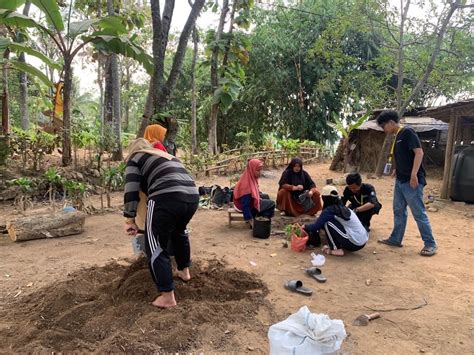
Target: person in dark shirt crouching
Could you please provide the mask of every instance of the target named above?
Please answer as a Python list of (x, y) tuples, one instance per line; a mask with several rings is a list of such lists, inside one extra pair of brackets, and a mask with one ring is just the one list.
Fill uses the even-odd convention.
[(346, 182), (347, 186), (343, 193), (342, 201), (345, 206), (349, 200), (350, 203), (348, 207), (353, 210), (367, 231), (370, 231), (370, 226), (372, 217), (374, 214), (378, 214), (382, 206), (378, 200), (376, 195), (375, 188), (370, 184), (362, 183), (362, 179), (360, 173), (351, 173), (346, 178)]

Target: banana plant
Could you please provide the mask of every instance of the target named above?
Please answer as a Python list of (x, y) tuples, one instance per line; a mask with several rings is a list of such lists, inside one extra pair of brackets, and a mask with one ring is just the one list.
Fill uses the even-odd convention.
[[(76, 55), (89, 43), (95, 46), (98, 50), (120, 54), (133, 58), (142, 64), (149, 74), (153, 74), (153, 65), (152, 58), (140, 47), (135, 42), (135, 36), (128, 37), (128, 32), (120, 17), (114, 16), (107, 16), (100, 19), (89, 19), (78, 22), (71, 22), (72, 0), (69, 9), (66, 26), (63, 20), (57, 1), (53, 0), (32, 0), (32, 4), (36, 6), (44, 16), (46, 23), (41, 22), (15, 11), (24, 4), (26, 0), (1, 0), (0, 5), (0, 23), (10, 29), (23, 30), (33, 28), (49, 36), (56, 45), (62, 55), (61, 68), (64, 79), (63, 98), (63, 152), (62, 161), (65, 166), (69, 165), (72, 159), (71, 148), (71, 104), (72, 82), (72, 62)], [(35, 56), (40, 59), (46, 64), (55, 67), (57, 64), (39, 52), (28, 46), (3, 39), (0, 43), (0, 52), (8, 48), (12, 51), (25, 52)], [(39, 70), (27, 64), (13, 61), (11, 66), (40, 78), (46, 85), (51, 85), (48, 78)]]
[(344, 127), (343, 122), (338, 117), (334, 117), (335, 123), (328, 123), (328, 125), (334, 129), (335, 129), (344, 137), (342, 138), (348, 139), (351, 132), (361, 126), (370, 117), (371, 113), (367, 112), (356, 121), (346, 126), (348, 127)]

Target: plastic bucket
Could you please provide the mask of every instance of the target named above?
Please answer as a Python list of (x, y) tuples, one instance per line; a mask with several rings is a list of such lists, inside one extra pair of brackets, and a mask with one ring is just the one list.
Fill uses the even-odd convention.
[(132, 243), (132, 247), (135, 255), (139, 255), (143, 252), (145, 251), (145, 238), (143, 234), (138, 234), (131, 239)]
[(271, 220), (270, 218), (262, 217), (258, 217), (254, 219), (253, 228), (253, 237), (261, 239), (265, 239), (269, 238), (271, 231)]

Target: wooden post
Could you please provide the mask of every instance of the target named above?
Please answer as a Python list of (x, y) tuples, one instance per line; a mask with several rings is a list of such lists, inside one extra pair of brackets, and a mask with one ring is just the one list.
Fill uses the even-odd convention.
[[(460, 144), (460, 141), (463, 140), (463, 117), (461, 117), (461, 112), (457, 111), (458, 113), (456, 114), (455, 123), (455, 130), (453, 144), (452, 153), (452, 157), (454, 156), (455, 152), (455, 146)], [(453, 175), (453, 163), (451, 163), (449, 172), (447, 188), (447, 198), (449, 198), (451, 194), (451, 183)], [(453, 111), (452, 108), (451, 111)]]
[(445, 162), (444, 166), (442, 186), (440, 196), (441, 199), (448, 199), (449, 186), (451, 181), (451, 170), (452, 158), (454, 150), (455, 133), (457, 130), (457, 117), (454, 117), (452, 110), (451, 111), (449, 125), (447, 142), (445, 156)]

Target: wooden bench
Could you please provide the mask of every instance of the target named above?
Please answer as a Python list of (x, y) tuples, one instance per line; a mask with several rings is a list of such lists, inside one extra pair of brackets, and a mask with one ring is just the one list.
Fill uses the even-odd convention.
[(233, 208), (230, 208), (227, 210), (228, 214), (229, 226), (231, 226), (231, 222), (234, 221), (244, 221), (244, 217), (242, 213), (238, 211)]

